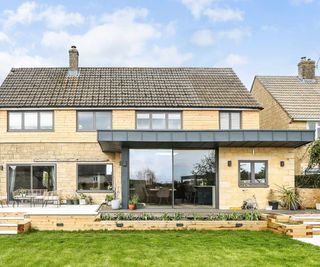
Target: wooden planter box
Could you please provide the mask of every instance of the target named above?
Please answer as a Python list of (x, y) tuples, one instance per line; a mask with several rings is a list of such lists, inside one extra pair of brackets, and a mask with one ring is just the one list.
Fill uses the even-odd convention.
[(39, 230), (60, 230), (67, 231), (90, 230), (267, 230), (267, 220), (257, 221), (101, 221), (93, 216), (85, 215), (67, 215), (63, 216), (59, 215), (30, 215), (31, 223), (32, 228)]

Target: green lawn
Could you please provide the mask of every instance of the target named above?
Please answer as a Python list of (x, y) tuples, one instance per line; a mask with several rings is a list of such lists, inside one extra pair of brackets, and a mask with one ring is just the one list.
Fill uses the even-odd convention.
[(0, 236), (0, 266), (13, 266), (17, 267), (40, 266), (131, 266), (219, 266), (237, 267), (242, 266), (320, 266), (320, 247), (304, 244), (286, 237), (268, 232), (230, 231), (168, 231), (122, 232), (118, 231), (108, 232), (90, 232), (31, 232), (26, 234), (13, 236)]

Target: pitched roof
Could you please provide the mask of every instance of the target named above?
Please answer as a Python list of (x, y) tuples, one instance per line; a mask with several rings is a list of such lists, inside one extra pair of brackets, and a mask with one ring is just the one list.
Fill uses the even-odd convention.
[(244, 86), (232, 69), (228, 68), (79, 68), (80, 73), (79, 77), (67, 77), (68, 68), (13, 68), (0, 87), (0, 107), (122, 107), (159, 107), (163, 108), (178, 107), (217, 107), (262, 108)]
[(303, 81), (296, 76), (255, 76), (261, 82), (264, 87), (283, 108), (293, 120), (320, 120), (320, 76), (317, 76), (315, 80), (307, 80)]

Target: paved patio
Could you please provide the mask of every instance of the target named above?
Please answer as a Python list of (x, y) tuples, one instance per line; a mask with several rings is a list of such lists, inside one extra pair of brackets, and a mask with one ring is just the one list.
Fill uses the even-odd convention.
[(38, 214), (45, 215), (96, 215), (98, 214), (98, 210), (100, 205), (62, 205), (58, 207), (55, 205), (49, 205), (45, 207), (38, 206), (34, 207), (30, 207), (29, 205), (21, 205), (18, 207), (4, 206), (2, 209), (0, 206), (0, 213), (24, 213), (32, 215)]

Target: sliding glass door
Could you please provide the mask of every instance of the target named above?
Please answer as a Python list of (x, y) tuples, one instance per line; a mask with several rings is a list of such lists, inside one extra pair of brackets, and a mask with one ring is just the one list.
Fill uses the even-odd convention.
[(173, 159), (174, 165), (173, 164), (174, 192), (174, 205), (200, 205), (215, 206), (216, 179), (215, 150), (174, 150), (173, 155), (174, 155)]
[(216, 189), (216, 159), (215, 150), (201, 149), (197, 150), (150, 149), (130, 149), (129, 160), (130, 179), (129, 186), (130, 197), (137, 194), (141, 203), (156, 205), (186, 206), (186, 205), (215, 207)]
[(164, 205), (172, 205), (172, 155), (172, 150), (168, 149), (130, 149), (130, 186), (129, 190), (131, 198), (133, 194), (137, 194), (140, 202), (147, 204)]
[(24, 189), (47, 189), (48, 191), (52, 191), (56, 189), (55, 172), (55, 165), (34, 165), (26, 164), (20, 165), (8, 165), (8, 185), (9, 199), (12, 200), (12, 195), (15, 190)]

